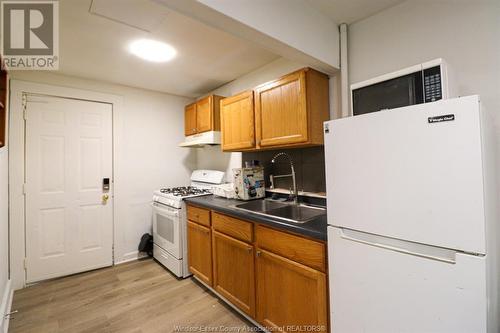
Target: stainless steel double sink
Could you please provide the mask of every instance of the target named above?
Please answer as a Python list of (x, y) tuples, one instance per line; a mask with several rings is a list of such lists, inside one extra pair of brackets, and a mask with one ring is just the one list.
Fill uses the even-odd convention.
[(294, 223), (299, 223), (299, 224), (308, 222), (319, 216), (326, 215), (326, 209), (317, 207), (309, 206), (302, 204), (297, 205), (293, 203), (282, 202), (265, 199), (263, 200), (256, 200), (241, 204), (234, 205), (234, 208), (241, 210), (264, 216), (271, 217)]

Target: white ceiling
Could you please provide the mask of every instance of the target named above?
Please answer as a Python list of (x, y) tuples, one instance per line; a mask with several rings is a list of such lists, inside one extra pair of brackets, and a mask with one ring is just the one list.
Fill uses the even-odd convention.
[[(61, 0), (60, 5), (60, 73), (170, 93), (185, 96), (196, 97), (254, 70), (278, 58), (279, 57), (253, 44), (179, 14), (147, 0), (94, 0), (94, 4), (89, 0)], [(170, 43), (177, 51), (177, 58), (166, 63), (149, 63), (130, 54), (127, 50), (128, 42), (140, 38), (150, 38)], [(94, 14), (90, 14), (91, 3)]]
[(325, 14), (332, 18), (337, 24), (345, 23), (350, 24), (375, 14), (383, 10), (396, 5), (405, 1), (406, 0), (304, 0), (314, 7), (315, 7)]
[[(60, 0), (60, 73), (186, 96), (197, 97), (258, 68), (278, 58), (278, 56), (254, 44), (180, 14), (150, 0)], [(339, 23), (352, 23), (402, 2), (404, 0), (304, 0)], [(170, 43), (177, 51), (177, 56), (173, 61), (165, 63), (150, 63), (131, 55), (127, 50), (128, 43), (138, 38), (150, 38)]]

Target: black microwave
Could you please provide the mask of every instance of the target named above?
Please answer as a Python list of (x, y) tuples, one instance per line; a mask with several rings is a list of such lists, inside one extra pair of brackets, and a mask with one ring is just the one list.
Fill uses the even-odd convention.
[(437, 59), (432, 61), (414, 66), (395, 72), (380, 76), (376, 78), (351, 85), (351, 103), (353, 115), (359, 115), (383, 110), (424, 103), (433, 102), (444, 98), (448, 98), (447, 78), (445, 65), (443, 59)]

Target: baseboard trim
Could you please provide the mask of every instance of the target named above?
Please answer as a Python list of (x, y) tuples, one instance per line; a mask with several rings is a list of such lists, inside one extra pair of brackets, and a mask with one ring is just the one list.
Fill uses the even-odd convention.
[(149, 256), (145, 253), (141, 253), (137, 251), (133, 251), (135, 252), (130, 252), (123, 255), (119, 260), (115, 261), (115, 265), (123, 264), (129, 262), (141, 259)]
[(6, 283), (3, 295), (2, 296), (2, 302), (0, 306), (0, 316), (1, 314), (0, 323), (0, 332), (7, 333), (8, 331), (9, 324), (10, 318), (5, 316), (11, 312), (12, 303), (13, 297), (13, 293), (12, 286), (10, 278)]

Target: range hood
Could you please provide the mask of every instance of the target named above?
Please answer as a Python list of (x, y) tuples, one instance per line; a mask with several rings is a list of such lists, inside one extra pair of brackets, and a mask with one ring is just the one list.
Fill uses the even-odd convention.
[(179, 144), (180, 147), (202, 147), (206, 145), (221, 145), (221, 131), (209, 131), (185, 137), (185, 141)]

